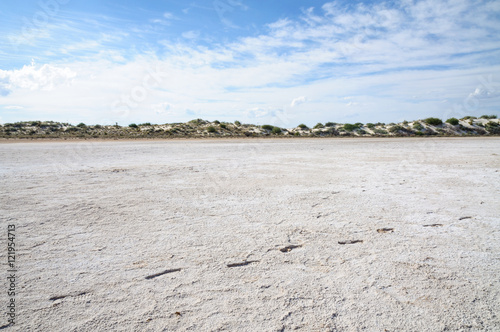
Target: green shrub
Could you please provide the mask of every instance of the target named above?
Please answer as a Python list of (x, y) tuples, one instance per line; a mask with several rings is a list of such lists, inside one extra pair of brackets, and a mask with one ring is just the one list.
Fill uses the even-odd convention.
[(31, 124), (31, 126), (40, 126), (41, 124), (41, 122), (39, 121), (32, 121)]
[(455, 118), (448, 118), (450, 119), (446, 120), (446, 123), (448, 123), (454, 126), (458, 125), (459, 124), (459, 120)]
[(130, 126), (128, 127), (133, 128), (138, 128), (138, 125), (134, 123), (128, 125)]
[(213, 121), (214, 124), (219, 124), (221, 123), (217, 120)]
[(498, 117), (495, 115), (483, 115), (479, 118), (482, 119), (495, 119)]
[(477, 117), (471, 116), (466, 116), (461, 119), (462, 120), (470, 120), (477, 119)]
[(207, 127), (207, 132), (212, 133), (216, 132), (216, 131), (215, 127), (211, 126)]
[(308, 127), (304, 124), (299, 124), (298, 127), (305, 130), (306, 129), (308, 129)]
[(401, 123), (403, 123), (403, 125), (408, 125), (408, 121), (405, 120)]
[(499, 123), (491, 121), (489, 121), (486, 125), (485, 127), (487, 131), (491, 134), (496, 135), (500, 135), (500, 127)]
[(233, 123), (237, 126), (241, 126), (241, 122), (240, 121), (236, 121)]
[(374, 133), (379, 134), (385, 135), (389, 133), (385, 130), (381, 129), (376, 129), (375, 128)]
[(282, 129), (278, 127), (274, 127), (273, 126), (272, 133), (276, 135), (281, 134), (282, 130)]
[(487, 133), (484, 129), (480, 128), (476, 128), (475, 131), (478, 135), (485, 135)]
[(360, 127), (355, 124), (351, 124), (347, 123), (343, 125), (343, 129), (347, 131), (352, 131), (358, 129), (360, 129), (358, 128)]
[(371, 123), (367, 123), (366, 126), (367, 128), (372, 129), (375, 127), (375, 124)]
[(269, 125), (262, 125), (261, 127), (262, 129), (272, 131), (274, 127), (275, 126)]
[(321, 123), (317, 123), (314, 127), (314, 129), (317, 129), (324, 128), (324, 125)]
[(332, 122), (327, 122), (326, 124), (325, 122), (325, 127), (333, 127), (337, 124), (336, 123)]
[(356, 123), (355, 122), (355, 126), (357, 126), (359, 128), (363, 127), (363, 123), (358, 123), (360, 122)]
[(83, 123), (79, 123), (76, 127), (82, 128), (86, 128), (87, 126)]
[(194, 119), (188, 122), (195, 125), (201, 125), (205, 123), (205, 121), (203, 119), (199, 118), (198, 119)]
[(225, 124), (220, 124), (220, 127), (224, 129), (227, 129), (227, 125)]
[(424, 126), (419, 122), (417, 121), (413, 123), (413, 128), (416, 130), (420, 131), (424, 129)]
[(497, 127), (493, 128), (487, 128), (490, 134), (495, 135), (500, 135), (500, 127)]
[(438, 118), (431, 117), (424, 120), (424, 121), (426, 124), (436, 126), (441, 125), (443, 124), (442, 120)]
[(93, 127), (96, 129), (101, 129), (102, 127), (102, 126), (98, 124)]
[(139, 124), (139, 126), (151, 126), (151, 123), (148, 122), (146, 123)]
[(329, 127), (326, 132), (330, 135), (332, 136), (336, 136), (340, 134), (339, 133), (335, 128), (331, 127)]
[(405, 129), (399, 125), (396, 125), (392, 126), (390, 129), (389, 127), (389, 132), (394, 133), (398, 133), (396, 132), (402, 131)]

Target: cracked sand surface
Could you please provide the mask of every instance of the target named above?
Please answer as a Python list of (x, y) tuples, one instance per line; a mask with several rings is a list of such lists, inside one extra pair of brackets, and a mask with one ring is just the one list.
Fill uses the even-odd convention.
[[(241, 140), (22, 142), (0, 144), (0, 220), (4, 231), (8, 224), (16, 224), (18, 259), (17, 325), (5, 331), (287, 331), (297, 329), (305, 331), (499, 331), (500, 323), (500, 138), (489, 138), (359, 139), (287, 139)], [(2, 292), (2, 303), (7, 303), (7, 292)], [(0, 260), (7, 261), (2, 250)]]

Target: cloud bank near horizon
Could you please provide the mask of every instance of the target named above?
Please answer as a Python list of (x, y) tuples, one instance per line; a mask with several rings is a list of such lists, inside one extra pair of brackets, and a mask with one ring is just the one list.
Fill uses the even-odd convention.
[[(184, 8), (166, 8), (160, 13), (147, 9), (138, 17), (131, 17), (128, 11), (103, 14), (96, 11), (78, 12), (68, 4), (53, 8), (42, 27), (23, 34), (22, 20), (12, 24), (1, 39), (0, 64), (0, 122), (43, 119), (79, 123), (179, 122), (197, 118), (277, 124), (284, 127), (303, 122), (310, 124), (332, 120), (341, 122), (398, 121), (434, 116), (447, 117), (474, 114), (500, 114), (500, 4), (496, 1), (408, 1), (397, 4), (370, 2), (352, 4), (340, 1), (326, 2), (314, 7), (303, 8), (295, 15), (284, 16), (278, 12), (266, 24), (250, 14), (265, 11), (265, 5), (250, 1), (226, 2), (226, 11), (194, 5)], [(249, 13), (247, 21), (232, 18), (238, 11)], [(203, 26), (218, 23), (223, 27), (219, 30), (204, 30)], [(16, 63), (20, 57), (26, 64)]]

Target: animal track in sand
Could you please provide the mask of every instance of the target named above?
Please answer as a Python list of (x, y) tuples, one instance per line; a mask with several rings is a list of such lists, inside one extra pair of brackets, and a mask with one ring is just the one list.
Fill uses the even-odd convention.
[(441, 227), (444, 225), (442, 224), (430, 224), (426, 225), (423, 225), (423, 227)]

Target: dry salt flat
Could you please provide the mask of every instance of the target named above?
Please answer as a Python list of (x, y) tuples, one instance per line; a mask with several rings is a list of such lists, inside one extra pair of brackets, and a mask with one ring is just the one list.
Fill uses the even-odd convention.
[[(500, 331), (500, 138), (300, 139), (30, 142), (0, 142), (0, 219), (4, 235), (8, 224), (16, 224), (17, 267), (16, 326), (4, 327), (5, 331), (448, 331)], [(6, 274), (6, 252), (2, 249), (0, 258)], [(6, 291), (2, 291), (2, 304), (8, 302)]]

